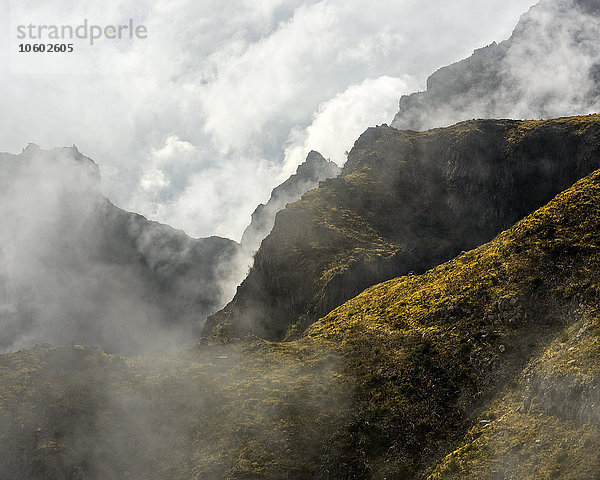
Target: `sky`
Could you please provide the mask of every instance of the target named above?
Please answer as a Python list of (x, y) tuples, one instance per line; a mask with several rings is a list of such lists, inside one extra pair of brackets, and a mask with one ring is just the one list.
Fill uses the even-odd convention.
[[(99, 163), (105, 195), (116, 205), (178, 228), (195, 237), (217, 235), (239, 240), (255, 206), (268, 200), (271, 189), (290, 176), (312, 148), (341, 165), (357, 137), (369, 126), (391, 122), (401, 95), (424, 89), (427, 76), (440, 67), (469, 56), (474, 49), (508, 38), (519, 18), (536, 0), (429, 0), (360, 0), (108, 0), (101, 2), (65, 0), (0, 0), (0, 93), (0, 151), (18, 153), (30, 142), (46, 148), (76, 144), (82, 153)], [(19, 53), (19, 44), (42, 42), (33, 38), (18, 39), (19, 25), (69, 26), (74, 29), (87, 21), (86, 38), (58, 39), (43, 38), (43, 43), (73, 43), (73, 52)], [(92, 25), (103, 30), (128, 25), (129, 29), (121, 29), (122, 37), (89, 39)], [(146, 36), (127, 35), (141, 25)]]

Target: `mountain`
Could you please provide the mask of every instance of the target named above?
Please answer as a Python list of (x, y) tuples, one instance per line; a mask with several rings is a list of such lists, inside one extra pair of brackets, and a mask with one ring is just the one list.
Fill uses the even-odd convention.
[[(600, 378), (599, 364), (598, 295), (600, 291), (599, 223), (600, 171), (596, 171), (485, 245), (465, 253), (421, 276), (406, 276), (369, 288), (310, 327), (306, 335), (347, 344), (356, 379), (356, 399), (361, 406), (355, 439), (367, 458), (361, 472), (378, 479), (405, 471), (398, 478), (418, 478), (432, 472), (431, 478), (595, 478), (600, 467), (597, 451), (600, 413), (595, 386)], [(437, 469), (434, 458), (445, 450), (453, 451)]]
[(428, 78), (426, 91), (402, 97), (392, 126), (399, 129), (425, 130), (475, 118), (516, 118), (529, 119), (550, 118), (567, 115), (578, 115), (598, 112), (600, 103), (600, 53), (596, 47), (600, 31), (600, 8), (597, 0), (543, 0), (521, 18), (511, 37), (507, 40), (475, 51), (471, 57), (440, 69)]
[(215, 311), (229, 299), (239, 281), (237, 267), (240, 249), (235, 242), (222, 238), (192, 239), (180, 231), (118, 208), (102, 196), (98, 166), (75, 148), (60, 148), (47, 151), (30, 144), (20, 155), (0, 154), (0, 209), (4, 223), (0, 236), (0, 348), (5, 351), (44, 342), (59, 344), (81, 343), (100, 346), (105, 350), (129, 354), (160, 348), (171, 348), (189, 344), (198, 334), (205, 316)]
[(600, 115), (544, 121), (485, 120), (460, 123), (452, 127), (420, 133), (383, 126), (368, 129), (356, 142), (340, 175), (323, 183), (278, 214), (272, 232), (263, 242), (255, 257), (254, 265), (233, 299), (224, 309), (208, 318), (202, 335), (225, 338), (243, 337), (249, 332), (268, 339), (294, 338), (314, 321), (371, 285), (410, 272), (420, 273), (484, 242), (543, 204), (583, 176), (600, 167)]
[[(473, 478), (574, 479), (595, 478), (600, 467), (598, 448), (600, 413), (596, 387), (600, 379), (598, 303), (600, 292), (600, 169), (581, 180), (489, 242), (419, 275), (410, 274), (375, 285), (312, 324), (299, 340), (275, 343), (250, 336), (239, 342), (224, 343), (210, 342), (198, 349), (125, 359), (83, 346), (55, 347), (48, 345), (0, 356), (0, 474), (4, 479), (117, 478), (173, 479), (258, 478), (404, 479)], [(548, 126), (579, 129), (583, 149), (586, 129), (593, 130), (597, 118), (516, 125), (514, 132), (535, 137)], [(461, 125), (465, 132), (482, 128), (480, 121)]]
[(240, 244), (221, 237), (192, 239), (183, 232), (120, 209), (102, 196), (98, 166), (74, 147), (44, 151), (32, 143), (20, 155), (0, 154), (1, 189), (0, 207), (7, 221), (0, 237), (0, 254), (5, 268), (0, 268), (0, 323), (3, 333), (0, 337), (0, 350), (15, 349), (40, 343), (78, 343), (96, 345), (108, 351), (129, 354), (164, 348), (175, 348), (192, 343), (199, 335), (205, 319), (231, 299), (246, 270), (249, 259), (272, 227), (276, 213), (327, 178), (336, 176), (340, 169), (313, 150), (289, 179), (273, 190), (270, 200), (257, 208)]
[[(21, 155), (0, 154), (0, 333), (5, 351), (45, 340), (69, 345), (41, 345), (0, 355), (0, 478), (8, 480), (217, 479), (558, 479), (597, 479), (600, 463), (600, 114), (541, 121), (477, 120), (422, 132), (382, 126), (368, 129), (356, 142), (342, 171), (291, 203), (294, 182), (273, 192), (271, 206), (257, 210), (243, 246), (221, 238), (193, 239), (174, 229), (118, 209), (102, 196), (97, 166), (74, 147), (44, 151), (31, 144)], [(596, 0), (545, 0), (524, 16), (510, 40), (435, 74), (426, 93), (407, 98), (393, 125), (421, 129), (478, 112), (524, 116), (594, 109), (597, 94), (597, 19), (600, 8)], [(267, 229), (248, 276), (226, 308), (209, 318), (198, 346), (171, 351), (167, 348), (193, 342), (204, 311), (214, 311), (231, 294), (247, 254)], [(274, 209), (287, 203), (270, 228)]]
[(600, 468), (598, 453), (600, 446), (598, 387), (600, 369), (598, 363), (600, 334), (600, 319), (597, 313), (585, 316), (564, 330), (534, 357), (500, 397), (495, 399), (480, 415), (480, 419), (456, 446), (435, 468), (430, 479), (462, 479), (517, 478), (525, 480), (543, 478), (578, 479), (595, 478)]
[(274, 224), (276, 213), (283, 209), (288, 204), (299, 200), (304, 193), (317, 187), (321, 181), (338, 176), (341, 170), (334, 162), (327, 160), (319, 153), (315, 151), (310, 151), (304, 163), (297, 167), (296, 173), (272, 191), (271, 196), (266, 204), (260, 204), (252, 214), (251, 222), (244, 232), (240, 243), (244, 248), (253, 253), (259, 248), (261, 242), (270, 232)]

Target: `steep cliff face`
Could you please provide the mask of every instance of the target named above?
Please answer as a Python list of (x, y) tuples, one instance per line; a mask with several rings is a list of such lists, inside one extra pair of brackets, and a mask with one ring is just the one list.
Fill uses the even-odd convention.
[(600, 166), (600, 115), (538, 122), (500, 121), (473, 121), (422, 133), (398, 130), (385, 126), (369, 129), (357, 140), (339, 177), (327, 181), (278, 214), (272, 232), (263, 242), (255, 257), (254, 266), (232, 301), (223, 310), (208, 318), (203, 334), (229, 337), (243, 336), (249, 332), (272, 339), (291, 338), (303, 331), (307, 325), (372, 284), (413, 271), (422, 272), (466, 250), (481, 244), (544, 203), (578, 179)]
[(274, 224), (276, 213), (281, 210), (288, 204), (299, 200), (304, 193), (317, 187), (320, 181), (335, 177), (342, 171), (334, 162), (326, 160), (321, 154), (312, 150), (308, 155), (304, 163), (298, 166), (296, 173), (289, 178), (283, 183), (274, 189), (269, 200), (266, 204), (260, 204), (253, 213), (250, 225), (244, 231), (241, 241), (242, 247), (253, 254), (258, 248), (261, 242), (270, 232)]
[(121, 353), (132, 353), (159, 348), (168, 348), (188, 344), (199, 332), (203, 317), (217, 310), (233, 293), (227, 279), (235, 268), (239, 245), (224, 238), (192, 239), (182, 232), (117, 208), (101, 195), (99, 170), (94, 162), (77, 151), (75, 147), (44, 151), (31, 144), (19, 155), (1, 154), (0, 159), (0, 208), (4, 227), (0, 233), (0, 349), (17, 348), (42, 342), (90, 344)]
[(600, 80), (598, 73), (600, 66), (600, 53), (595, 46), (600, 32), (600, 10), (597, 2), (588, 0), (543, 0), (522, 17), (509, 40), (474, 51), (470, 58), (440, 69), (428, 78), (426, 91), (404, 96), (400, 99), (399, 110), (391, 125), (399, 129), (425, 130), (475, 118), (549, 118), (566, 115), (578, 115), (598, 112), (600, 101)]

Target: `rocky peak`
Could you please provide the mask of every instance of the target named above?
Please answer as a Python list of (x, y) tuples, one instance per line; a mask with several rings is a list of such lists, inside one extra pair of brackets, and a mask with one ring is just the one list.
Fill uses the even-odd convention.
[(288, 204), (299, 200), (304, 193), (317, 187), (320, 181), (337, 176), (341, 170), (335, 163), (326, 159), (319, 153), (313, 150), (307, 156), (306, 160), (298, 166), (296, 172), (280, 185), (273, 189), (269, 201), (265, 204), (261, 204), (253, 211), (251, 222), (244, 232), (241, 243), (246, 251), (253, 253), (257, 250), (261, 242), (270, 232), (275, 221), (276, 214)]
[(305, 178), (317, 178), (321, 177), (324, 171), (330, 174), (335, 174), (339, 173), (339, 167), (333, 162), (325, 159), (319, 152), (312, 150), (307, 156), (305, 161), (297, 167), (296, 174)]

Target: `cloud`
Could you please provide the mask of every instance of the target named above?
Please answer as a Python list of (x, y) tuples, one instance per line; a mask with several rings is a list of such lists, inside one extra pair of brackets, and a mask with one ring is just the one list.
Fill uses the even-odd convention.
[(306, 129), (293, 131), (290, 135), (285, 152), (285, 163), (281, 176), (288, 176), (306, 156), (312, 148), (341, 166), (346, 162), (345, 153), (350, 150), (354, 142), (364, 130), (366, 126), (379, 124), (392, 117), (397, 109), (395, 102), (399, 92), (411, 92), (418, 88), (417, 82), (411, 77), (400, 78), (384, 76), (374, 79), (368, 79), (359, 84), (350, 86), (343, 92), (320, 104), (313, 116), (312, 122)]
[(542, 6), (532, 9), (527, 20), (516, 39), (511, 45), (503, 62), (503, 72), (507, 77), (505, 85), (508, 91), (500, 92), (496, 102), (500, 103), (507, 97), (511, 100), (505, 108), (510, 115), (519, 118), (527, 118), (533, 115), (545, 118), (597, 112), (598, 104), (590, 104), (591, 97), (590, 92), (594, 85), (590, 72), (592, 68), (600, 64), (600, 54), (597, 45), (600, 34), (600, 18), (573, 7), (573, 0), (560, 0), (553, 2), (547, 2)]
[(140, 198), (147, 194), (155, 203), (168, 200), (169, 190), (175, 182), (183, 186), (187, 185), (186, 172), (195, 159), (196, 147), (189, 142), (182, 140), (176, 135), (169, 135), (165, 140), (163, 145), (158, 148), (152, 148), (150, 157), (144, 169), (139, 185), (140, 190), (137, 194)]
[[(422, 86), (427, 75), (440, 66), (468, 55), (476, 46), (507, 38), (519, 15), (530, 6), (531, 0), (490, 1), (460, 0), (454, 2), (374, 1), (366, 8), (364, 2), (323, 0), (204, 1), (180, 0), (135, 1), (109, 0), (100, 4), (71, 2), (66, 0), (20, 2), (1, 0), (2, 28), (8, 32), (9, 44), (0, 47), (0, 88), (3, 93), (3, 108), (0, 114), (0, 150), (16, 152), (31, 141), (47, 148), (76, 143), (82, 151), (100, 164), (105, 194), (120, 206), (183, 229), (193, 236), (224, 235), (238, 240), (256, 205), (267, 200), (270, 190), (303, 159), (294, 142), (314, 139), (318, 146), (304, 145), (304, 149), (316, 148), (337, 159), (355, 134), (373, 123), (387, 122), (404, 88)], [(15, 53), (15, 21), (78, 23), (84, 18), (96, 23), (122, 23), (132, 18), (148, 27), (148, 40), (116, 42), (100, 41), (93, 47), (80, 45), (72, 56), (25, 55)], [(329, 135), (334, 117), (344, 122), (341, 137)], [(192, 145), (193, 149), (177, 153), (176, 142)], [(375, 102), (358, 100), (370, 88)], [(357, 101), (347, 103), (348, 112), (343, 116), (342, 103), (353, 96)], [(167, 147), (161, 160), (155, 155)], [(285, 150), (297, 152), (286, 158)], [(389, 88), (399, 88), (394, 96)], [(169, 143), (174, 150), (167, 156)]]

